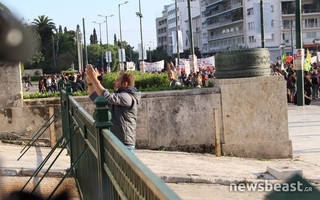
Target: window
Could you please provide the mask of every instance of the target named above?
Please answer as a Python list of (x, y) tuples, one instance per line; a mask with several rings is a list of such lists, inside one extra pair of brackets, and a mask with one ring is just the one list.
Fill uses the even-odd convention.
[(271, 20), (271, 27), (274, 27), (274, 20)]
[(249, 36), (249, 43), (253, 43), (256, 42), (255, 38), (253, 37), (255, 36)]
[(318, 22), (317, 18), (309, 18), (311, 19), (306, 19), (304, 20), (305, 24), (304, 23), (305, 27), (306, 28), (312, 28), (317, 27), (317, 20)]
[(271, 12), (274, 12), (274, 5), (271, 5)]
[(254, 22), (249, 22), (248, 25), (248, 29), (251, 30), (255, 28), (255, 26)]
[(254, 12), (253, 8), (249, 8), (248, 10), (247, 8), (247, 15), (249, 16), (254, 14)]
[(315, 38), (316, 38), (317, 35), (316, 32), (307, 32), (307, 38), (312, 38), (310, 39)]

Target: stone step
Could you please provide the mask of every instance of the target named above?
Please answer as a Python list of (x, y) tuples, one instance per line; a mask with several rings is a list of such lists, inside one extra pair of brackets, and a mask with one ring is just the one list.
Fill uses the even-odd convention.
[[(0, 179), (0, 199), (5, 199), (5, 198), (10, 192), (17, 191), (21, 190), (21, 189), (27, 181), (28, 181), (29, 177), (19, 176), (1, 176)], [(58, 184), (60, 182), (61, 178), (53, 177), (47, 177), (42, 180), (35, 193), (40, 195), (45, 198), (47, 198)], [(80, 200), (79, 192), (74, 178), (66, 178), (55, 193), (55, 194), (59, 194), (64, 191), (68, 191), (70, 199), (71, 200)], [(24, 191), (32, 191), (33, 188), (41, 178), (42, 177), (37, 177), (33, 179), (32, 179), (27, 186)]]

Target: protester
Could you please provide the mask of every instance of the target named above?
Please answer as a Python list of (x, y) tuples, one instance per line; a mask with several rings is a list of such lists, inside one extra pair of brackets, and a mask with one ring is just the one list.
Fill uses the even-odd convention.
[(73, 75), (69, 77), (69, 81), (70, 81), (73, 92), (75, 92), (79, 91), (83, 92), (84, 90), (80, 83), (76, 82), (76, 80), (74, 76)]
[(180, 83), (176, 80), (175, 81), (175, 76), (173, 70), (169, 70), (168, 72), (168, 76), (170, 80), (169, 87), (181, 86), (180, 85), (182, 84)]
[(86, 81), (88, 86), (88, 90), (91, 100), (93, 101), (100, 95), (101, 95), (108, 100), (109, 105), (112, 116), (111, 121), (113, 125), (111, 128), (112, 133), (133, 153), (135, 153), (136, 131), (136, 126), (138, 106), (141, 98), (141, 94), (134, 86), (134, 76), (129, 73), (121, 73), (118, 77), (114, 82), (114, 93), (109, 93), (109, 91), (103, 87), (98, 79), (99, 74), (97, 70), (92, 67), (89, 63), (86, 67)]

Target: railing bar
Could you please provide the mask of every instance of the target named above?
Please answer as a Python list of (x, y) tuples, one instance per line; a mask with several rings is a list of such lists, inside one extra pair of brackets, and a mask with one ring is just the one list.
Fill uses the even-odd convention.
[(127, 198), (124, 193), (120, 186), (119, 185), (117, 181), (108, 167), (104, 162), (103, 165), (103, 166), (106, 173), (110, 179), (114, 187), (117, 191), (121, 199), (127, 199)]
[[(163, 184), (158, 184), (155, 182), (159, 182), (163, 183), (163, 181), (158, 177), (148, 168), (138, 159), (132, 155), (128, 154), (131, 152), (124, 151), (125, 147), (124, 146), (121, 142), (116, 140), (117, 139), (110, 131), (106, 129), (106, 130), (102, 132), (102, 133), (105, 138), (111, 145), (128, 164), (134, 170), (137, 175), (141, 177), (143, 181), (147, 184), (151, 191), (158, 195), (160, 199), (180, 199), (167, 185)], [(167, 190), (165, 194), (163, 190)]]
[(73, 136), (76, 132), (77, 131), (73, 131), (72, 135), (70, 136), (66, 142), (65, 142), (60, 151), (55, 158), (44, 174), (40, 180), (34, 188), (31, 193), (32, 194), (34, 192), (41, 182), (46, 175), (54, 164), (65, 148), (70, 141)]
[(37, 135), (37, 137), (28, 147), (17, 160), (18, 162), (24, 155), (31, 147), (39, 138), (41, 136), (42, 136), (43, 133), (49, 128), (51, 124), (55, 122), (58, 118), (59, 117), (55, 117), (53, 121), (51, 122), (50, 123), (41, 134), (40, 133), (38, 137)]
[(49, 159), (55, 150), (62, 141), (63, 139), (69, 131), (71, 127), (73, 124), (65, 131), (65, 132), (61, 138), (60, 138), (56, 144), (51, 150), (44, 160), (41, 163), (33, 174), (29, 179), (26, 184), (25, 184), (21, 190), (22, 192), (24, 189), (33, 177), (37, 176), (38, 174)]
[(90, 147), (86, 147), (84, 151), (82, 151), (82, 152), (75, 162), (76, 163), (72, 164), (71, 169), (70, 167), (66, 174), (59, 183), (56, 187), (52, 192), (48, 198), (47, 199), (47, 200), (51, 199), (51, 198), (56, 191), (65, 179), (73, 169), (83, 156), (87, 151), (89, 148)]
[(133, 188), (135, 192), (139, 194), (139, 196), (141, 196), (140, 192), (136, 189), (134, 184), (132, 182), (130, 178), (128, 178), (128, 177), (124, 172), (123, 170), (114, 159), (111, 154), (108, 150), (104, 148), (104, 149), (107, 153), (111, 160), (113, 161), (114, 165), (122, 175), (123, 178), (124, 176), (125, 181), (129, 184), (131, 188)]
[(21, 154), (23, 151), (31, 142), (42, 129), (42, 128), (46, 126), (46, 125), (52, 118), (54, 116), (57, 114), (58, 111), (60, 115), (61, 112), (60, 107), (61, 109), (61, 104), (58, 109), (45, 123), (38, 131), (29, 141), (23, 148), (20, 152)]

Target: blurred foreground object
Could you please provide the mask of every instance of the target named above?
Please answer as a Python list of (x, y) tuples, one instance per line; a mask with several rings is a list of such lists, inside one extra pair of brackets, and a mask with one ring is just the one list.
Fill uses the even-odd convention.
[(8, 10), (3, 4), (0, 4), (0, 60), (3, 61), (17, 62), (18, 61), (25, 61), (31, 59), (37, 45), (35, 44), (37, 43), (32, 33), (17, 20)]

